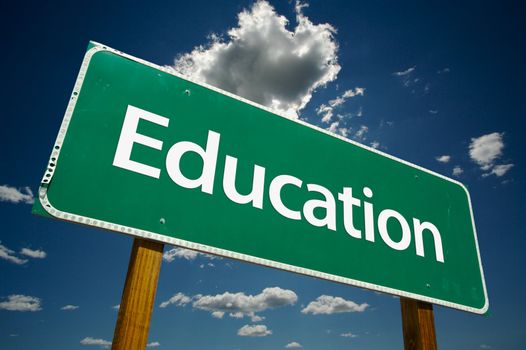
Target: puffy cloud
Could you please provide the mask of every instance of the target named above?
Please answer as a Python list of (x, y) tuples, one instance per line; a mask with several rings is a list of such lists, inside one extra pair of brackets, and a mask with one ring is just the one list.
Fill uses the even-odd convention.
[(344, 137), (347, 137), (349, 133), (349, 128), (345, 127), (340, 127), (340, 121), (336, 121), (332, 123), (331, 124), (327, 130), (334, 133), (338, 134)]
[(62, 307), (61, 306), (60, 310), (67, 311), (71, 311), (75, 310), (79, 308), (79, 306), (75, 305), (66, 305)]
[(334, 38), (335, 29), (329, 24), (314, 24), (301, 10), (307, 5), (297, 2), (295, 7), (297, 24), (292, 30), (287, 29), (288, 19), (276, 13), (274, 8), (266, 1), (259, 0), (251, 8), (238, 14), (238, 26), (229, 30), (226, 40), (217, 35), (212, 35), (208, 44), (194, 48), (194, 50), (177, 58), (174, 65), (174, 69), (194, 79), (203, 81), (248, 99), (272, 108), (293, 117), (309, 102), (315, 89), (335, 80), (341, 68), (337, 61), (338, 46)]
[(245, 325), (239, 329), (237, 334), (240, 336), (260, 337), (265, 336), (272, 334), (272, 331), (268, 329), (266, 325)]
[(368, 126), (362, 125), (360, 127), (356, 132), (354, 136), (357, 139), (362, 141), (366, 139), (365, 135), (369, 130)]
[(490, 134), (484, 135), (477, 138), (472, 138), (469, 147), (469, 154), (472, 160), (478, 164), (481, 168), (481, 169), (486, 171), (492, 168), (495, 160), (501, 156), (504, 145), (502, 140), (503, 134), (495, 132)]
[(375, 149), (378, 149), (380, 147), (380, 143), (378, 141), (375, 141), (371, 142), (370, 146)]
[(464, 171), (460, 166), (456, 166), (454, 167), (452, 172), (453, 176), (457, 176), (457, 177), (461, 175)]
[(306, 307), (301, 310), (302, 313), (307, 314), (329, 314), (351, 312), (362, 312), (366, 310), (369, 306), (367, 303), (359, 304), (349, 300), (346, 300), (340, 297), (336, 297), (325, 295), (320, 295), (315, 301), (311, 301)]
[(182, 293), (178, 293), (174, 295), (168, 300), (163, 302), (158, 306), (161, 308), (165, 308), (170, 305), (174, 304), (177, 306), (184, 306), (189, 303), (192, 299)]
[(226, 292), (222, 294), (214, 295), (196, 296), (193, 305), (194, 308), (211, 312), (213, 317), (222, 318), (224, 313), (228, 313), (230, 317), (237, 318), (241, 318), (246, 316), (251, 317), (254, 322), (262, 320), (262, 318), (254, 314), (269, 309), (295, 304), (297, 300), (297, 295), (293, 291), (282, 289), (278, 287), (271, 288), (265, 288), (260, 294), (254, 295), (247, 295), (241, 292), (235, 293)]
[(499, 177), (507, 173), (515, 164), (494, 164), (501, 157), (505, 146), (503, 140), (504, 133), (493, 132), (489, 134), (483, 135), (477, 138), (472, 138), (469, 147), (469, 154), (472, 160), (479, 165), (480, 169), (487, 172), (483, 176), (495, 175)]
[(47, 255), (47, 253), (45, 251), (41, 250), (34, 250), (27, 248), (22, 248), (20, 252), (20, 254), (31, 257), (31, 258), (42, 259), (46, 257)]
[(300, 343), (293, 341), (295, 342), (291, 342), (286, 345), (285, 348), (302, 348), (302, 345)]
[(344, 333), (340, 334), (340, 336), (350, 338), (354, 338), (358, 336), (350, 332), (346, 332), (348, 333)]
[(27, 263), (28, 259), (22, 259), (16, 256), (14, 251), (1, 244), (0, 245), (0, 258), (15, 264), (20, 265)]
[(98, 338), (86, 337), (80, 341), (80, 344), (85, 345), (94, 345), (99, 346), (102, 348), (108, 348), (112, 345), (110, 341), (105, 340)]
[(41, 305), (41, 299), (36, 297), (23, 295), (9, 295), (6, 301), (0, 302), (0, 310), (17, 311), (25, 312), (28, 311), (33, 312), (42, 310)]
[(34, 195), (30, 188), (26, 186), (21, 189), (14, 188), (7, 185), (0, 185), (0, 201), (15, 203), (20, 203), (33, 204), (34, 200)]
[(156, 341), (152, 342), (151, 342), (146, 345), (146, 347), (152, 348), (155, 347), (159, 347), (160, 345), (160, 343)]
[(450, 161), (451, 157), (450, 155), (441, 155), (443, 156), (438, 156), (434, 158), (439, 162), (444, 163), (448, 163)]

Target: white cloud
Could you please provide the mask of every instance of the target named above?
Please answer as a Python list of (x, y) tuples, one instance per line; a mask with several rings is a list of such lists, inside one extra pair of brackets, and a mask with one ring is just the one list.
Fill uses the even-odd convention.
[(354, 135), (357, 139), (362, 141), (366, 139), (365, 135), (368, 131), (369, 129), (367, 126), (363, 125), (361, 125), (358, 131), (356, 131), (355, 135)]
[(108, 348), (112, 345), (110, 341), (105, 340), (97, 338), (87, 337), (80, 341), (80, 344), (85, 345), (94, 345), (99, 346), (102, 348)]
[(0, 201), (15, 203), (20, 203), (20, 202), (28, 204), (33, 204), (34, 200), (34, 195), (30, 188), (26, 186), (21, 189), (14, 188), (7, 185), (0, 185)]
[(113, 306), (112, 305), (112, 309), (117, 310), (117, 312), (120, 308), (120, 304), (118, 304)]
[(457, 177), (461, 175), (464, 171), (461, 167), (457, 165), (457, 166), (454, 167), (452, 172), (453, 176), (457, 176)]
[(327, 130), (334, 133), (338, 134), (344, 137), (347, 137), (349, 133), (349, 128), (345, 127), (340, 127), (340, 121), (336, 121), (332, 123), (331, 124)]
[(432, 114), (438, 114), (438, 110), (429, 110), (429, 113)]
[(28, 259), (22, 259), (16, 256), (14, 251), (1, 244), (0, 245), (0, 258), (15, 264), (20, 265), (27, 263)]
[(380, 143), (378, 141), (375, 141), (371, 142), (370, 146), (375, 149), (378, 149), (380, 147)]
[(439, 162), (443, 163), (447, 163), (451, 160), (451, 156), (449, 155), (443, 155), (441, 156), (437, 156), (435, 159)]
[(36, 297), (31, 296), (19, 295), (9, 295), (6, 301), (0, 302), (0, 310), (17, 311), (25, 312), (28, 311), (33, 312), (42, 310), (41, 305), (41, 299)]
[(402, 71), (392, 73), (393, 75), (398, 76), (406, 76), (412, 73), (416, 68), (416, 66), (414, 66)]
[(450, 72), (450, 68), (446, 67), (447, 68), (444, 68), (440, 70), (437, 71), (437, 74), (443, 74), (448, 73)]
[(22, 248), (22, 251), (21, 249), (20, 254), (31, 257), (32, 258), (42, 259), (46, 257), (47, 255), (47, 253), (45, 251), (41, 250), (34, 250), (27, 248)]
[(504, 144), (502, 140), (503, 134), (496, 132), (481, 136), (477, 138), (472, 138), (469, 147), (469, 154), (472, 160), (478, 164), (481, 168), (481, 169), (486, 171), (491, 169), (494, 165), (494, 161), (502, 155), (502, 151), (504, 147)]
[(289, 343), (284, 347), (287, 348), (302, 348), (302, 345), (299, 343), (294, 341), (294, 342)]
[(260, 337), (265, 336), (272, 334), (272, 331), (268, 329), (266, 325), (245, 325), (239, 329), (237, 334), (240, 336)]
[(311, 301), (301, 312), (305, 314), (329, 314), (349, 312), (362, 312), (366, 310), (369, 306), (367, 303), (359, 304), (349, 300), (346, 300), (340, 297), (336, 297), (325, 295), (320, 295), (315, 301)]
[(247, 295), (241, 292), (235, 293), (226, 292), (222, 294), (214, 295), (196, 296), (193, 305), (194, 308), (211, 312), (213, 317), (220, 318), (226, 313), (229, 313), (229, 316), (234, 318), (249, 317), (255, 322), (262, 319), (254, 313), (265, 311), (268, 309), (280, 307), (294, 304), (297, 300), (297, 295), (293, 291), (282, 289), (278, 287), (266, 288), (260, 294), (254, 295)]
[(176, 59), (174, 69), (188, 76), (205, 82), (293, 116), (309, 102), (315, 89), (335, 80), (340, 69), (337, 59), (338, 46), (334, 38), (335, 29), (329, 24), (314, 24), (302, 12), (302, 8), (306, 6), (297, 1), (295, 9), (297, 26), (289, 30), (285, 27), (289, 24), (288, 19), (276, 13), (273, 7), (267, 1), (259, 0), (251, 8), (238, 14), (238, 26), (227, 31), (228, 36), (225, 41), (217, 35), (212, 35), (208, 44), (194, 48), (192, 52), (183, 55)]
[(489, 174), (493, 174), (497, 176), (498, 177), (500, 177), (506, 174), (514, 165), (515, 164), (504, 164), (500, 165), (495, 165)]
[(350, 338), (354, 338), (358, 336), (350, 332), (346, 332), (348, 333), (344, 333), (340, 334), (340, 336)]
[(191, 302), (191, 298), (179, 292), (171, 297), (169, 300), (163, 302), (158, 306), (161, 308), (165, 308), (170, 305), (174, 304), (177, 306), (184, 306), (190, 302)]
[(177, 258), (182, 258), (186, 260), (193, 260), (197, 257), (199, 253), (196, 251), (191, 250), (183, 248), (174, 248), (167, 251), (163, 254), (163, 260), (170, 262), (174, 261)]
[(160, 345), (160, 343), (156, 341), (152, 342), (151, 342), (146, 345), (146, 347), (152, 348), (155, 347), (159, 347)]
[[(357, 96), (363, 96), (366, 88), (355, 87), (355, 90), (351, 89), (344, 92), (343, 94), (328, 102), (328, 105), (322, 103), (316, 110), (317, 115), (322, 115), (322, 122), (326, 123), (330, 122), (334, 114), (334, 109), (341, 106), (345, 103), (347, 99)], [(362, 109), (361, 106), (357, 115), (358, 116), (362, 116)]]
[(62, 307), (61, 306), (60, 310), (68, 311), (72, 311), (77, 309), (80, 307), (76, 305), (66, 305)]

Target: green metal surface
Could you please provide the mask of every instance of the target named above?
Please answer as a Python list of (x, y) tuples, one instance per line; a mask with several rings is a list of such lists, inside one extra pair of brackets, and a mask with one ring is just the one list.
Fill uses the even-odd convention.
[[(396, 293), (435, 299), (437, 303), (483, 313), (488, 306), (467, 192), (459, 184), (272, 113), (234, 98), (109, 51), (99, 51), (91, 58), (47, 193), (49, 202), (58, 210), (243, 254), (341, 277), (343, 282), (355, 284), (366, 281), (367, 287)], [(440, 231), (445, 262), (436, 261), (433, 240), (424, 232), (425, 257), (416, 255), (413, 234), (409, 248), (395, 251), (381, 239), (375, 226), (375, 242), (353, 238), (343, 229), (343, 203), (337, 199), (343, 187), (352, 187), (354, 196), (362, 201), (362, 207), (356, 208), (354, 218), (356, 228), (364, 230), (363, 200), (374, 204), (375, 225), (382, 209), (394, 209), (405, 217), (413, 231), (412, 218), (433, 223)], [(200, 188), (190, 189), (179, 186), (168, 175), (165, 162), (169, 147), (180, 141), (191, 141), (205, 148), (209, 130), (221, 134), (213, 194), (203, 193)], [(282, 200), (287, 207), (300, 211), (308, 199), (322, 199), (321, 194), (307, 191), (307, 184), (319, 184), (330, 190), (336, 200), (336, 230), (311, 225), (305, 219), (291, 220), (279, 214), (269, 200), (269, 184), (276, 176), (285, 174), (294, 176), (304, 181), (301, 189), (289, 184), (282, 189)], [(161, 169), (160, 177), (156, 179), (112, 165), (128, 104), (170, 119), (168, 128), (141, 119), (136, 132), (163, 141), (161, 151), (138, 144), (134, 145), (131, 159)], [(223, 177), (226, 154), (238, 158), (236, 186), (240, 193), (250, 193), (255, 164), (266, 168), (263, 208), (234, 203), (224, 194)], [(202, 160), (195, 155), (188, 154), (182, 157), (181, 170), (188, 178), (198, 178), (202, 169)], [(393, 241), (399, 241), (402, 235), (400, 225), (390, 219), (388, 229)], [(362, 194), (362, 187), (370, 187), (375, 194), (370, 200)], [(327, 213), (321, 208), (314, 212), (320, 219)]]

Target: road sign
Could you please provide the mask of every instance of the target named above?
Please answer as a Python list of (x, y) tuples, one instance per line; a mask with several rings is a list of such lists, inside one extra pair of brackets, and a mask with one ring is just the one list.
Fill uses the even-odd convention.
[(485, 313), (488, 303), (469, 196), (464, 186), (456, 181), (305, 123), (279, 115), (269, 109), (205, 84), (183, 77), (167, 67), (160, 67), (93, 42), (85, 57), (43, 179), (34, 211), (39, 214), (286, 270), (478, 313)]

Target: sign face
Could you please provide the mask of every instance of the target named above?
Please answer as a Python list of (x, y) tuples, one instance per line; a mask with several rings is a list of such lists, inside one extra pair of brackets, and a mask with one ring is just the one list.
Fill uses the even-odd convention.
[(190, 81), (165, 67), (160, 67), (92, 42), (85, 57), (39, 192), (39, 200), (34, 209), (36, 213), (259, 264), (478, 313), (486, 312), (488, 303), (469, 196), (464, 186), (458, 182), (302, 122), (278, 115), (266, 108), (207, 85)]

